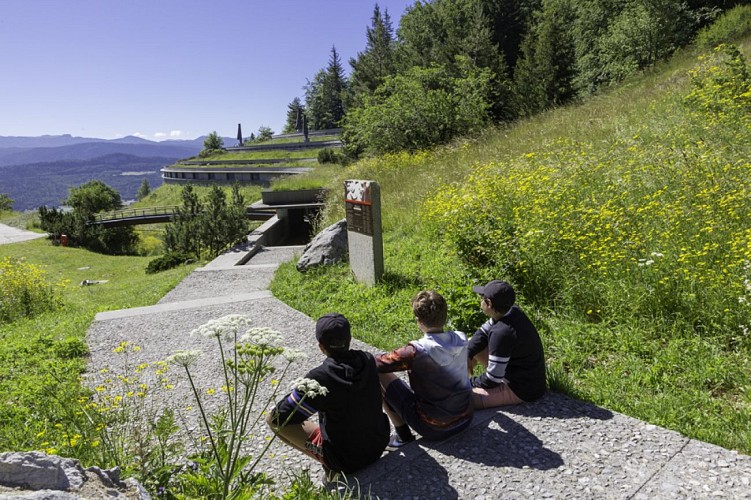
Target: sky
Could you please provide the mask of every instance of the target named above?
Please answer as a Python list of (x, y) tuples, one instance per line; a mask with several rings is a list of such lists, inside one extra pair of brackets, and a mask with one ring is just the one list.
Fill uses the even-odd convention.
[[(0, 0), (0, 136), (70, 135), (111, 139), (132, 135), (151, 140), (192, 139), (215, 131), (224, 137), (236, 137), (239, 122), (246, 137), (265, 125), (280, 134), (286, 119), (287, 106), (296, 96), (304, 101), (304, 84), (327, 65), (334, 45), (348, 74), (351, 69), (347, 61), (365, 49), (366, 37), (376, 0), (69, 0)], [(395, 30), (402, 15), (415, 0), (377, 0), (381, 11), (388, 10)]]

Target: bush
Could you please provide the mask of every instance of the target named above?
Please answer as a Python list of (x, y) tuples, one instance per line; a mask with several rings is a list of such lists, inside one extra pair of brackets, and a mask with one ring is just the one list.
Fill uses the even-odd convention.
[(55, 309), (61, 305), (61, 300), (54, 288), (46, 279), (45, 274), (41, 267), (27, 263), (20, 259), (7, 257), (0, 260), (0, 323), (11, 322), (20, 318), (30, 318), (42, 312)]
[[(564, 311), (582, 321), (624, 325), (639, 321), (665, 331), (676, 329), (713, 337), (728, 346), (751, 347), (749, 308), (751, 301), (751, 247), (747, 246), (751, 228), (747, 214), (751, 211), (749, 162), (744, 153), (749, 144), (748, 131), (737, 131), (734, 124), (717, 124), (699, 141), (692, 128), (676, 128), (652, 143), (645, 144), (636, 133), (632, 138), (614, 141), (605, 149), (594, 144), (561, 141), (543, 151), (526, 153), (504, 163), (489, 162), (478, 167), (467, 184), (448, 186), (427, 204), (426, 214), (439, 236), (452, 241), (463, 260), (480, 276), (507, 276), (526, 299), (539, 307)], [(704, 125), (710, 121), (703, 117), (695, 122)]]
[(318, 156), (318, 164), (334, 163), (339, 164), (343, 163), (344, 158), (341, 152), (332, 148), (324, 148), (319, 151)]
[(466, 65), (463, 78), (452, 78), (444, 67), (437, 66), (426, 68), (414, 67), (405, 74), (386, 78), (385, 82), (377, 89), (372, 97), (366, 98), (363, 108), (354, 108), (346, 115), (343, 130), (343, 139), (349, 152), (368, 151), (373, 153), (396, 152), (403, 150), (413, 151), (444, 143), (457, 136), (469, 134), (482, 128), (489, 121), (490, 99), (490, 72), (486, 69), (480, 69)]
[(150, 261), (146, 269), (146, 274), (152, 274), (171, 269), (184, 264), (192, 260), (192, 256), (184, 253), (168, 253)]
[(734, 8), (727, 11), (712, 24), (699, 32), (694, 43), (698, 49), (711, 49), (723, 43), (737, 40), (746, 35), (751, 34), (751, 5), (739, 5)]

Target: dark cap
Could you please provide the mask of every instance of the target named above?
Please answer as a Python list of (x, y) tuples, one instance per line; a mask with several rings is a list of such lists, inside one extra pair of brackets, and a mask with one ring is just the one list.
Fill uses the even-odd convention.
[(319, 343), (328, 349), (335, 350), (348, 349), (351, 338), (351, 330), (349, 321), (343, 315), (336, 313), (328, 313), (319, 318), (316, 324), (316, 337)]
[(482, 285), (474, 286), (473, 291), (490, 300), (494, 308), (498, 311), (507, 311), (515, 302), (515, 291), (509, 283), (499, 280), (493, 280), (483, 286)]

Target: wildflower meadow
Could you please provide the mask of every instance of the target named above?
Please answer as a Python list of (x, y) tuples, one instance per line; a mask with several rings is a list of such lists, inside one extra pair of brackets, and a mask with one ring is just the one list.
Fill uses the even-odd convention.
[[(389, 350), (413, 336), (404, 305), (419, 288), (435, 288), (447, 297), (451, 326), (472, 333), (482, 321), (472, 284), (503, 278), (516, 286), (520, 302), (541, 330), (547, 355), (550, 387), (697, 438), (746, 452), (751, 452), (751, 308), (751, 197), (751, 106), (751, 81), (743, 47), (723, 46), (700, 55), (683, 54), (670, 64), (579, 106), (570, 106), (430, 152), (404, 153), (363, 161), (344, 174), (350, 178), (372, 178), (381, 183), (386, 274), (380, 285), (366, 290), (356, 286), (343, 267), (296, 277), (293, 267), (280, 269), (271, 290), (295, 307), (312, 315), (335, 306), (352, 320), (356, 336)], [(327, 221), (342, 215), (331, 209)]]

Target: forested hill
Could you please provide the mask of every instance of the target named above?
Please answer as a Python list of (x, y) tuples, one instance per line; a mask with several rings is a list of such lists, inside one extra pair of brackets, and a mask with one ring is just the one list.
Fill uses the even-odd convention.
[(575, 102), (616, 86), (637, 72), (653, 68), (680, 49), (700, 40), (709, 48), (717, 40), (709, 40), (701, 33), (714, 23), (722, 24), (714, 31), (723, 41), (744, 33), (748, 26), (747, 0), (434, 0), (414, 3), (405, 12), (395, 29), (389, 14), (376, 5), (366, 35), (365, 49), (348, 61), (352, 71), (347, 76), (336, 48), (332, 47), (328, 65), (309, 77), (303, 101), (297, 98), (290, 101), (285, 130), (293, 129), (301, 108), (311, 129), (342, 127), (345, 147), (350, 154), (396, 152), (429, 148), (485, 129), (490, 125), (508, 123), (565, 104)]
[[(67, 196), (69, 188), (96, 179), (104, 182), (119, 191), (124, 200), (132, 199), (144, 178), (153, 189), (161, 184), (160, 168), (177, 160), (195, 156), (203, 147), (205, 136), (190, 140), (173, 140), (157, 142), (131, 136), (110, 140), (63, 135), (49, 136), (34, 137), (0, 137), (0, 194), (5, 194), (14, 200), (14, 210), (29, 210), (42, 205), (59, 206)], [(234, 139), (222, 138), (225, 144), (233, 144)]]
[(97, 141), (80, 143), (54, 147), (24, 147), (0, 148), (0, 168), (10, 165), (25, 165), (48, 162), (72, 160), (88, 160), (113, 154), (120, 154), (138, 157), (166, 157), (183, 158), (195, 155), (200, 151), (202, 144), (196, 144), (192, 142), (181, 143), (161, 143), (146, 141), (139, 143), (132, 143), (113, 141)]
[(69, 188), (80, 185), (94, 179), (100, 180), (118, 191), (124, 200), (134, 199), (137, 191), (143, 180), (147, 180), (152, 188), (161, 185), (160, 169), (164, 166), (175, 162), (180, 157), (141, 157), (120, 153), (116, 153), (86, 160), (66, 160), (0, 167), (0, 192), (4, 193), (14, 200), (14, 209), (19, 211), (37, 208), (42, 205), (59, 207), (68, 195)]

